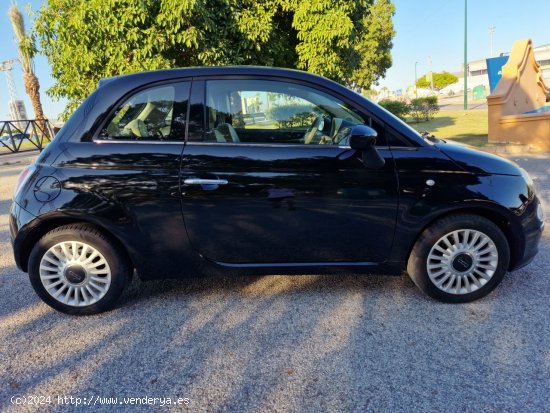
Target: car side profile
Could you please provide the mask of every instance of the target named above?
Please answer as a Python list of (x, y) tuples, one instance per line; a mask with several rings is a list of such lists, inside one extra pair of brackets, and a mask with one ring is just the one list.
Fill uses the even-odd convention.
[(485, 296), (497, 286), (507, 272), (526, 266), (536, 255), (544, 223), (542, 209), (528, 174), (512, 162), (472, 148), (421, 135), (382, 108), (349, 89), (322, 77), (294, 70), (257, 67), (209, 67), (146, 72), (101, 80), (98, 87), (79, 107), (33, 165), (26, 168), (19, 176), (11, 209), (10, 228), (17, 267), (28, 274), (36, 293), (51, 307), (70, 314), (92, 314), (111, 308), (135, 272), (141, 279), (180, 278), (229, 272), (243, 274), (287, 274), (356, 273), (399, 274), (407, 271), (416, 285), (429, 296), (445, 302), (466, 302)]

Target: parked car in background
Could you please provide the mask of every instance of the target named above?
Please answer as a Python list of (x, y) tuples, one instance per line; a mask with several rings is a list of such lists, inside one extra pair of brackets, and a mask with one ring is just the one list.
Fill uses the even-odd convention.
[(35, 162), (23, 171), (17, 184), (11, 210), (10, 227), (17, 267), (28, 274), (36, 293), (53, 308), (71, 314), (92, 314), (112, 307), (134, 273), (146, 280), (231, 272), (245, 274), (370, 273), (409, 274), (419, 288), (432, 297), (447, 302), (465, 302), (484, 297), (500, 283), (506, 273), (528, 264), (536, 254), (544, 223), (541, 206), (528, 173), (509, 161), (468, 147), (423, 136), (379, 106), (335, 82), (307, 73), (284, 69), (249, 67), (179, 69), (142, 73), (102, 80), (94, 93), (77, 110)]
[(27, 139), (31, 136), (30, 135), (25, 133), (14, 133), (10, 136), (9, 134), (4, 135), (0, 137), (0, 142), (1, 142), (7, 145), (12, 145), (14, 142), (17, 146), (22, 140)]

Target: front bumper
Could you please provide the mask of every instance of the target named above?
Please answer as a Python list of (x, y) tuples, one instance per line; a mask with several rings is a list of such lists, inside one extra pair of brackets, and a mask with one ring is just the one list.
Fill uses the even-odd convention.
[(544, 228), (544, 220), (541, 220), (537, 211), (540, 204), (538, 197), (534, 196), (533, 200), (527, 207), (520, 218), (524, 241), (522, 250), (518, 251), (518, 252), (510, 264), (509, 271), (514, 271), (524, 267), (530, 263), (536, 256), (539, 250), (539, 245)]

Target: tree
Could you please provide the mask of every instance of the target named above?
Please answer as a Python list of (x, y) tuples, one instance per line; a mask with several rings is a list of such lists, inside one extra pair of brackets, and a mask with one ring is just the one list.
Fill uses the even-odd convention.
[[(36, 119), (41, 120), (45, 119), (40, 98), (40, 86), (39, 81), (34, 71), (33, 58), (36, 50), (33, 38), (25, 33), (25, 29), (23, 17), (16, 5), (12, 5), (9, 10), (9, 17), (17, 40), (20, 58), (20, 62), (23, 70), (23, 78), (25, 90), (31, 101)], [(48, 135), (47, 127), (41, 121), (40, 126), (43, 134)]]
[(56, 83), (48, 92), (52, 97), (68, 99), (67, 115), (95, 88), (100, 78), (139, 71), (178, 67), (210, 65), (251, 64), (297, 68), (320, 74), (349, 85), (367, 88), (379, 79), (391, 65), (391, 50), (394, 33), (392, 21), (395, 6), (388, 0), (128, 0), (115, 1), (95, 0), (50, 0), (41, 7), (36, 16), (35, 35), (50, 64)]
[[(457, 77), (451, 73), (444, 71), (440, 73), (432, 73), (433, 79), (434, 89), (439, 91), (445, 87), (458, 81)], [(431, 88), (431, 83), (428, 79), (427, 81), (428, 73), (417, 80), (416, 85), (419, 88)]]

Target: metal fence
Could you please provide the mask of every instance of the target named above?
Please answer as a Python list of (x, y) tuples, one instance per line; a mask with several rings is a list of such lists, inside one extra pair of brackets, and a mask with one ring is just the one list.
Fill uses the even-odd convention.
[(20, 152), (32, 150), (42, 150), (45, 145), (50, 142), (54, 135), (54, 131), (51, 124), (47, 119), (42, 120), (22, 120), (0, 121), (0, 156), (4, 154)]

